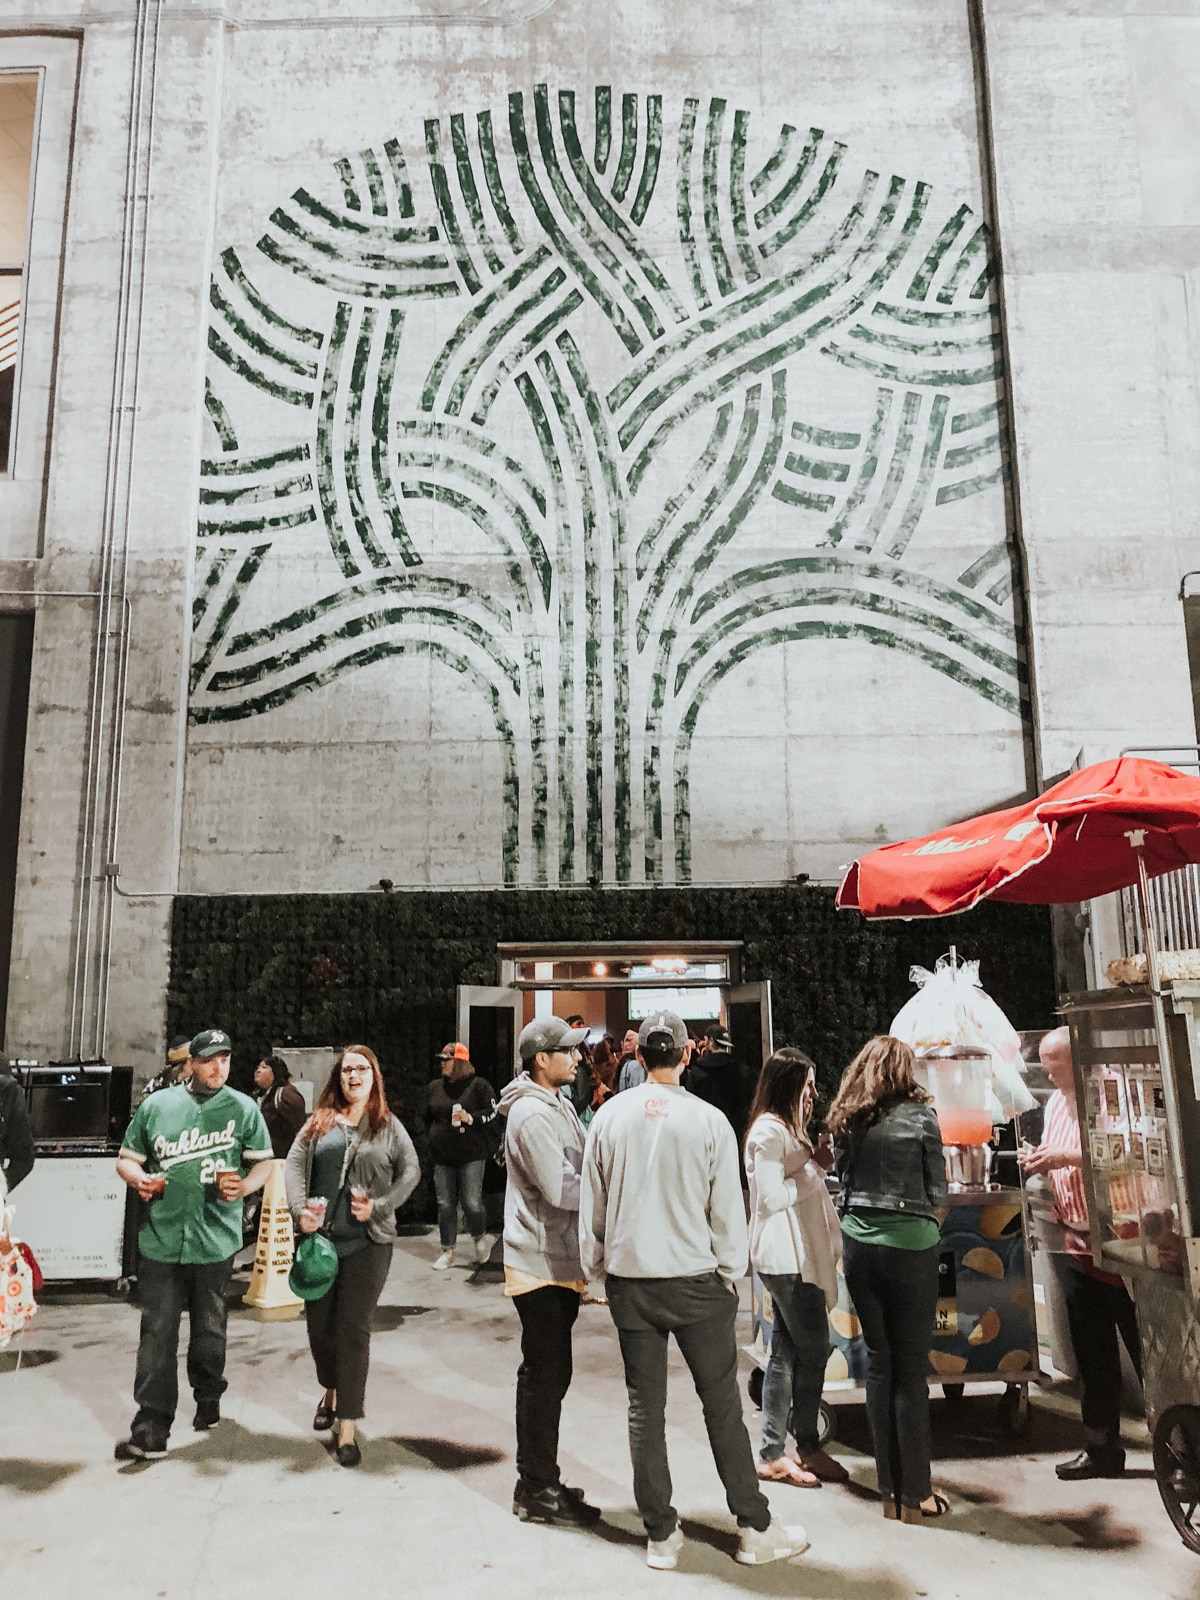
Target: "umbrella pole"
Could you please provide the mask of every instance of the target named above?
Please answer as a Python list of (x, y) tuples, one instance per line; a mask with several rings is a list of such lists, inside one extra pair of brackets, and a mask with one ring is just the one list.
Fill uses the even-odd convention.
[(1143, 847), (1135, 846), (1138, 864), (1138, 895), (1142, 921), (1149, 982), (1152, 992), (1157, 995), (1161, 993), (1159, 978), (1158, 947), (1150, 899), (1148, 874), (1146, 870)]

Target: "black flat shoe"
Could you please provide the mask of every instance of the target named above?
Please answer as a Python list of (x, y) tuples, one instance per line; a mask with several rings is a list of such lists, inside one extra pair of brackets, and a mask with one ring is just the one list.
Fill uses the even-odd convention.
[(1071, 1460), (1058, 1464), (1055, 1469), (1057, 1477), (1064, 1482), (1097, 1479), (1122, 1478), (1125, 1474), (1125, 1456), (1122, 1450), (1104, 1450), (1093, 1452), (1085, 1450)]
[(314, 1417), (312, 1426), (314, 1431), (326, 1431), (332, 1428), (336, 1420), (336, 1410), (323, 1400), (318, 1405)]
[(345, 1444), (338, 1444), (336, 1451), (336, 1458), (340, 1466), (349, 1468), (356, 1467), (361, 1462), (361, 1452), (355, 1440)]
[(198, 1400), (192, 1426), (195, 1431), (206, 1431), (216, 1426), (220, 1420), (219, 1400)]

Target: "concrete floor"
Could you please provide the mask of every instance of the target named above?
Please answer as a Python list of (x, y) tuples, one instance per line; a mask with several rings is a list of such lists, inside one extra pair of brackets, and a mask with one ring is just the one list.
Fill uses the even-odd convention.
[(520, 1525), (511, 1514), (513, 1389), (519, 1323), (493, 1272), (431, 1272), (436, 1240), (401, 1240), (377, 1320), (362, 1467), (340, 1470), (309, 1428), (317, 1395), (302, 1323), (260, 1323), (238, 1306), (230, 1321), (230, 1386), (222, 1425), (209, 1436), (192, 1435), (187, 1403), (165, 1462), (117, 1467), (111, 1447), (129, 1423), (138, 1312), (128, 1304), (77, 1292), (47, 1296), (27, 1337), (23, 1368), (14, 1374), (12, 1352), (0, 1354), (0, 1513), (4, 1593), (60, 1600), (205, 1600), (241, 1592), (266, 1600), (402, 1594), (409, 1600), (661, 1595), (667, 1589), (682, 1599), (739, 1592), (817, 1600), (950, 1600), (994, 1593), (1034, 1600), (1071, 1593), (1093, 1600), (1199, 1600), (1200, 1560), (1181, 1547), (1161, 1508), (1144, 1446), (1131, 1452), (1132, 1476), (1121, 1483), (1060, 1485), (1052, 1463), (1076, 1448), (1076, 1424), (1057, 1397), (1037, 1406), (1032, 1431), (1019, 1445), (1001, 1440), (993, 1425), (994, 1398), (970, 1395), (954, 1412), (935, 1399), (935, 1481), (952, 1498), (952, 1517), (934, 1529), (885, 1523), (875, 1500), (862, 1405), (839, 1405), (836, 1451), (854, 1474), (852, 1489), (768, 1490), (777, 1515), (807, 1526), (812, 1550), (791, 1563), (759, 1570), (734, 1564), (732, 1526), (707, 1449), (698, 1404), (683, 1369), (673, 1377), (670, 1443), (678, 1503), (689, 1538), (676, 1573), (648, 1572), (631, 1495), (619, 1355), (607, 1310), (585, 1306), (576, 1335), (576, 1376), (563, 1419), (563, 1468), (606, 1512), (597, 1531), (585, 1534)]

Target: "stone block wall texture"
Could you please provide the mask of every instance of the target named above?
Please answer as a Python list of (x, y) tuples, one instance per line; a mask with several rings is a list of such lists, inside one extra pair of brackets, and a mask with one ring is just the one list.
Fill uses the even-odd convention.
[[(15, 0), (0, 66), (50, 61), (41, 176), (42, 264), (62, 285), (36, 326), (57, 350), (21, 426), (47, 441), (0, 490), (0, 587), (91, 593), (115, 581), (130, 610), (39, 598), (8, 1048), (46, 1056), (75, 1040), (148, 1065), (162, 1040), (172, 894), (353, 894), (385, 880), (427, 890), (776, 883), (802, 871), (826, 881), (862, 849), (1015, 799), (1077, 758), (1194, 738), (1177, 586), (1196, 556), (1195, 163), (1190, 133), (1196, 7), (1115, 0), (985, 0), (974, 36), (963, 0), (614, 0), (396, 0), (386, 5), (237, 0), (223, 10), (120, 0), (63, 31), (71, 0)], [(994, 161), (1000, 255), (985, 212)]]

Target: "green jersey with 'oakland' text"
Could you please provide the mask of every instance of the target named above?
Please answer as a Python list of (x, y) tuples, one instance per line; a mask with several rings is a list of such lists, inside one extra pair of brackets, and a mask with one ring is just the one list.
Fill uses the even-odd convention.
[(242, 1200), (221, 1201), (215, 1175), (223, 1167), (232, 1167), (244, 1176), (246, 1166), (272, 1158), (271, 1140), (258, 1106), (249, 1097), (226, 1086), (207, 1099), (199, 1100), (183, 1085), (158, 1091), (140, 1104), (125, 1135), (120, 1155), (141, 1164), (147, 1173), (166, 1173), (167, 1185), (162, 1197), (149, 1203), (138, 1240), (142, 1255), (152, 1260), (185, 1264), (209, 1264), (228, 1259), (242, 1247)]

